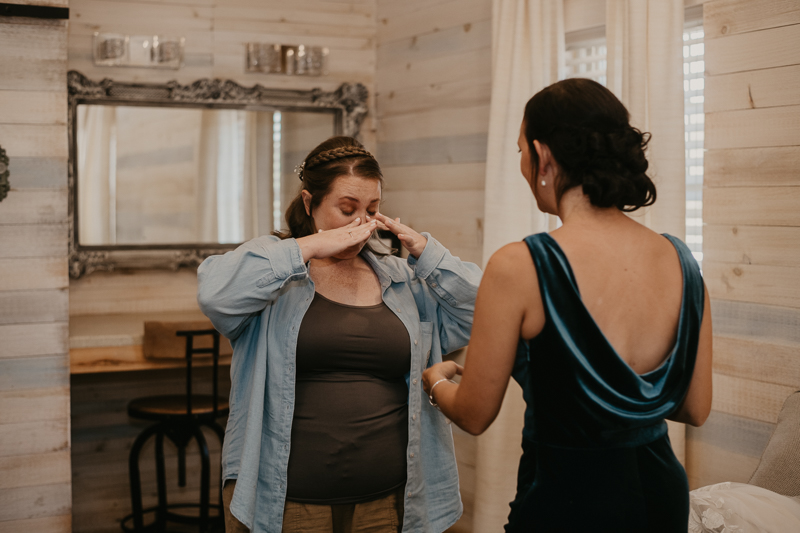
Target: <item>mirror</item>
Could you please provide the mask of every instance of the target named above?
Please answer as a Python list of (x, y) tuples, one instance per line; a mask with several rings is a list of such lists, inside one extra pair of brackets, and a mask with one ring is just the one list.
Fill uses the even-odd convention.
[(283, 227), (283, 209), (298, 191), (299, 181), (293, 170), (320, 141), (337, 134), (357, 136), (366, 110), (366, 89), (361, 85), (343, 85), (334, 92), (267, 89), (258, 85), (247, 89), (231, 81), (201, 80), (184, 87), (174, 81), (164, 85), (121, 83), (106, 79), (96, 83), (73, 71), (69, 73), (70, 165), (70, 275), (76, 278), (96, 270), (196, 266), (208, 255), (229, 249), (249, 239)]

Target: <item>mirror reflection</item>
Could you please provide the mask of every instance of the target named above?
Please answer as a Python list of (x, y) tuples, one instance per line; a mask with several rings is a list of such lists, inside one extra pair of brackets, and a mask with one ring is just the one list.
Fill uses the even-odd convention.
[(281, 227), (283, 208), (297, 192), (299, 182), (294, 169), (315, 145), (335, 133), (335, 114), (330, 110), (315, 112), (289, 112), (276, 108), (236, 109), (79, 104), (76, 113), (77, 199), (77, 219), (78, 241), (81, 245), (163, 245), (183, 243), (236, 244)]

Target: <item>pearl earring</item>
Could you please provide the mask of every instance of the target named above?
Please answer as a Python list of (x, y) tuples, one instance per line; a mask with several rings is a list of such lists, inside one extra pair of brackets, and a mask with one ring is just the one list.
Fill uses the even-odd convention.
[(546, 186), (546, 181), (544, 180), (542, 180), (541, 183), (542, 186)]

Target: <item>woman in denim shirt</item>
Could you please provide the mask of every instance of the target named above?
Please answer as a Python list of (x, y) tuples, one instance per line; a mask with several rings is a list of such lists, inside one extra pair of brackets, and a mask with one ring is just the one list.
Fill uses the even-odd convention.
[[(382, 177), (377, 161), (353, 138), (335, 136), (311, 151), (301, 166), (302, 189), (287, 211), (288, 234), (258, 237), (222, 256), (211, 256), (198, 268), (198, 299), (201, 309), (233, 344), (230, 409), (222, 457), (223, 481), (227, 531), (266, 532), (442, 532), (456, 522), (462, 513), (451, 430), (445, 418), (430, 405), (421, 387), (421, 371), (468, 343), (476, 294), (481, 274), (477, 266), (454, 257), (437, 241), (379, 213)], [(408, 261), (375, 250), (370, 239), (377, 228), (392, 230), (409, 253)]]

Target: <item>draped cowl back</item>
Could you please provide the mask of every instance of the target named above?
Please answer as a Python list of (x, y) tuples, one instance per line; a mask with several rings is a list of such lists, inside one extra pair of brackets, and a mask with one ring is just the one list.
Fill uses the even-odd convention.
[(525, 346), (522, 342), (513, 375), (523, 388), (527, 405), (524, 435), (528, 440), (554, 447), (595, 449), (638, 446), (655, 440), (667, 434), (666, 418), (677, 410), (687, 393), (695, 363), (704, 305), (704, 286), (699, 268), (685, 243), (670, 235), (664, 235), (676, 248), (683, 274), (682, 303), (674, 348), (660, 366), (652, 371), (639, 375), (617, 354), (584, 305), (570, 264), (557, 242), (548, 233), (538, 233), (525, 238), (536, 268), (546, 318), (543, 330)]

